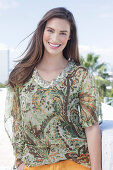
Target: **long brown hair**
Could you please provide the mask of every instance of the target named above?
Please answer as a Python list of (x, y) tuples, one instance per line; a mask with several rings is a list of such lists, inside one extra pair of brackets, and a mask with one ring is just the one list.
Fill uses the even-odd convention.
[[(23, 54), (25, 54), (24, 58), (20, 60), (18, 64), (15, 67), (10, 74), (9, 78), (8, 83), (13, 87), (17, 85), (21, 85), (23, 84), (31, 78), (33, 71), (36, 66), (41, 60), (43, 56), (44, 52), (43, 37), (44, 30), (46, 25), (47, 21), (53, 18), (59, 18), (67, 20), (70, 24), (71, 33), (70, 38), (63, 52), (64, 57), (67, 59), (69, 58), (74, 60), (77, 65), (81, 65), (80, 64), (79, 52), (78, 47), (77, 30), (76, 27), (75, 20), (72, 13), (68, 10), (67, 9), (62, 7), (57, 7), (59, 8), (54, 8), (50, 10), (44, 15), (42, 19), (39, 23), (36, 30), (35, 30), (31, 40)], [(25, 53), (26, 51), (26, 55)]]

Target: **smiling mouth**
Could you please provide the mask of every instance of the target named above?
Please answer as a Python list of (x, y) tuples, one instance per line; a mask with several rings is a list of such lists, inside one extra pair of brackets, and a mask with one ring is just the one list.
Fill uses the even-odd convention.
[(48, 43), (49, 45), (54, 48), (57, 48), (61, 46), (61, 44), (53, 44), (49, 42)]

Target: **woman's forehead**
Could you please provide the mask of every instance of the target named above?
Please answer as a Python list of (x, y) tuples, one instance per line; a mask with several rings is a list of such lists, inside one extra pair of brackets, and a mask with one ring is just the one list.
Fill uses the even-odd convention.
[(51, 18), (53, 19), (48, 20), (46, 24), (46, 27), (50, 27), (54, 29), (58, 28), (62, 30), (68, 30), (66, 31), (70, 30), (70, 25), (69, 21), (65, 20), (67, 19), (55, 18)]

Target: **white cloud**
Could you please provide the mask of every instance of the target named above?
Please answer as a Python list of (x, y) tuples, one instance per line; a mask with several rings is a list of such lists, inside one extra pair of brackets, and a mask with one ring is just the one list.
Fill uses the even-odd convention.
[(10, 47), (10, 48), (5, 44), (4, 43), (0, 43), (0, 50), (9, 50), (11, 54), (12, 53), (14, 53), (18, 54), (19, 57), (21, 55), (23, 51), (21, 51), (21, 50)]
[(82, 57), (87, 57), (85, 56), (89, 53), (94, 53), (95, 55), (99, 55), (100, 56), (99, 60), (100, 62), (104, 62), (110, 67), (113, 69), (113, 46), (110, 48), (100, 48), (93, 46), (92, 47), (90, 46), (80, 45), (79, 47), (80, 55), (84, 56)]
[(80, 52), (83, 56), (84, 53), (85, 55), (90, 52), (95, 53), (99, 55), (103, 55), (107, 57), (108, 56), (113, 58), (113, 47), (109, 48), (99, 48), (95, 46), (81, 45), (79, 46)]
[(7, 50), (8, 48), (6, 47), (8, 46), (2, 43), (0, 43), (0, 50)]
[(17, 0), (0, 0), (0, 10), (6, 10), (13, 7), (17, 7), (19, 4)]

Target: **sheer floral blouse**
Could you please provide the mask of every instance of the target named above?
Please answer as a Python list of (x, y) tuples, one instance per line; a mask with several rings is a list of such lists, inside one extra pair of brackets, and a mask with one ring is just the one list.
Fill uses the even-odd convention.
[(51, 164), (60, 161), (70, 159), (74, 161), (87, 167), (90, 167), (90, 163), (87, 142), (84, 128), (91, 126), (98, 123), (98, 118), (100, 113), (100, 109), (98, 99), (98, 92), (97, 94), (93, 76), (88, 73), (87, 69), (81, 66), (77, 66), (73, 61), (68, 61), (67, 65), (57, 78), (49, 82), (42, 79), (35, 67), (32, 77), (21, 87), (17, 87), (13, 89), (9, 86), (7, 89), (6, 106), (4, 118), (5, 122), (5, 128), (10, 138), (11, 142), (13, 146), (15, 157), (15, 163), (21, 164), (23, 162), (28, 166), (38, 166), (47, 164)]

